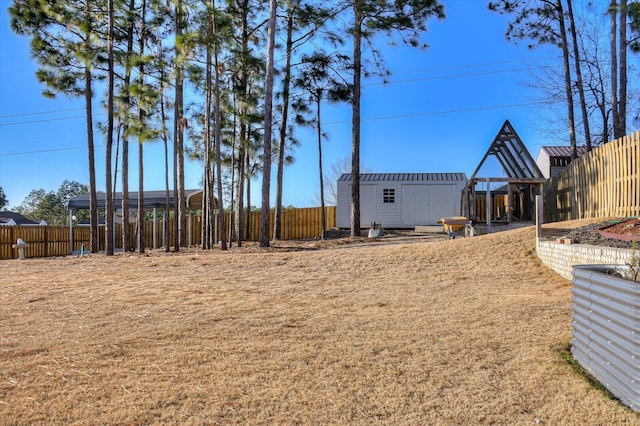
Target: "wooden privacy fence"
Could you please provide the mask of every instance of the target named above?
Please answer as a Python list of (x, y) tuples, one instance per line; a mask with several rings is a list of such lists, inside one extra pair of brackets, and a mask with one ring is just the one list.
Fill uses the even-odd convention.
[[(306, 239), (319, 237), (321, 234), (321, 208), (317, 207), (315, 208), (305, 208), (291, 209), (283, 211), (281, 217), (281, 239), (286, 240)], [(259, 240), (260, 212), (252, 212), (250, 220), (250, 240)], [(336, 227), (336, 206), (325, 207), (326, 230)], [(272, 211), (270, 215), (270, 238), (273, 238), (274, 212)], [(227, 214), (226, 219), (227, 227), (229, 223)]]
[(0, 226), (0, 259), (12, 259), (18, 257), (17, 249), (13, 249), (12, 246), (20, 238), (30, 245), (25, 250), (26, 257), (44, 257), (62, 255), (66, 255), (70, 253), (69, 227), (45, 226)]
[(640, 131), (632, 134), (606, 144), (575, 160), (570, 164), (557, 176), (548, 180), (544, 186), (544, 210), (546, 222), (552, 222), (595, 217), (624, 216), (640, 216)]
[[(497, 220), (501, 219), (504, 220), (508, 203), (508, 196), (503, 194), (492, 194), (491, 198), (492, 216), (491, 220)], [(487, 209), (486, 200), (487, 202), (486, 195), (477, 195), (475, 200), (476, 210), (476, 220), (479, 222), (486, 222), (486, 207)]]
[[(18, 258), (17, 249), (13, 249), (12, 245), (20, 238), (30, 245), (25, 250), (26, 257), (37, 257), (62, 256), (71, 254), (70, 230), (69, 226), (0, 226), (0, 259), (11, 259)], [(282, 211), (282, 228), (281, 239), (286, 240), (315, 238), (321, 235), (321, 208), (301, 208)], [(155, 225), (152, 220), (145, 223), (144, 238), (146, 248), (163, 247), (163, 219), (157, 219)], [(186, 242), (189, 246), (199, 245), (201, 241), (201, 215), (192, 215), (187, 218), (186, 228), (187, 233)], [(74, 253), (83, 249), (88, 252), (90, 248), (90, 230), (88, 226), (73, 226)], [(250, 227), (250, 240), (259, 240), (260, 212), (253, 212), (245, 216), (245, 225), (248, 216)], [(326, 229), (330, 229), (336, 226), (336, 206), (325, 207), (326, 221)], [(122, 248), (122, 225), (116, 225), (114, 237), (116, 248)], [(169, 228), (169, 246), (173, 247), (175, 240), (174, 224), (173, 220), (169, 220), (167, 224)], [(100, 226), (99, 231), (100, 251), (105, 250), (105, 226)], [(135, 247), (136, 224), (129, 224), (130, 236), (130, 246)], [(270, 233), (272, 238), (274, 213), (272, 211), (270, 221)], [(229, 215), (225, 214), (226, 226), (229, 226)], [(220, 226), (216, 224), (218, 239), (220, 238)]]

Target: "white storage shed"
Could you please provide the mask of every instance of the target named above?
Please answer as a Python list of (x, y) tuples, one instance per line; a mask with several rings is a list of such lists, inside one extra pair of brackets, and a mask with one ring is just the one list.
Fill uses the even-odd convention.
[[(462, 192), (468, 180), (464, 173), (362, 173), (360, 177), (360, 192), (361, 226), (367, 228), (374, 222), (386, 228), (413, 228), (420, 225), (435, 225), (441, 217), (460, 216)], [(342, 228), (349, 228), (351, 223), (351, 174), (342, 174), (337, 182), (337, 227)]]

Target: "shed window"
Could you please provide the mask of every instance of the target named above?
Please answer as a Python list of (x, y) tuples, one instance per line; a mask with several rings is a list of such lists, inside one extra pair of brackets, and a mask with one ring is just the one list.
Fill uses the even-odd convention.
[(395, 203), (395, 189), (391, 188), (392, 189), (383, 189), (383, 203)]

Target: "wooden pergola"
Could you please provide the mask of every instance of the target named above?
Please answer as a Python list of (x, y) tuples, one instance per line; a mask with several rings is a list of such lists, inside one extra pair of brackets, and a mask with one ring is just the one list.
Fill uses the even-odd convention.
[[(535, 195), (542, 194), (542, 189), (545, 179), (534, 160), (509, 121), (506, 120), (487, 151), (470, 178), (465, 187), (462, 199), (463, 205), (463, 214), (472, 221), (477, 221), (476, 200), (476, 185), (480, 182), (486, 183), (486, 223), (490, 232), (492, 218), (491, 183), (506, 183), (508, 203), (506, 211), (506, 221), (510, 223), (514, 218), (514, 189), (528, 188), (528, 199), (523, 199), (523, 208), (517, 220), (532, 220), (535, 216)], [(478, 173), (489, 156), (494, 156), (501, 166), (506, 177), (478, 177)]]

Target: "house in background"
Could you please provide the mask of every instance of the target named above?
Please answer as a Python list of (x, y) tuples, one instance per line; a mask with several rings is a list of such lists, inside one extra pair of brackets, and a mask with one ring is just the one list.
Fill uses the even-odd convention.
[[(386, 228), (411, 228), (422, 225), (435, 225), (441, 217), (459, 216), (461, 208), (461, 195), (467, 181), (466, 173), (361, 173), (360, 178), (360, 200), (361, 226), (365, 228), (375, 223), (380, 224)], [(337, 227), (342, 228), (349, 228), (351, 224), (351, 193), (352, 181), (351, 174), (342, 174), (337, 182)]]
[(14, 212), (6, 211), (2, 211), (0, 214), (0, 226), (47, 226), (46, 221), (42, 220), (38, 221), (29, 219), (18, 213)]
[[(571, 162), (571, 146), (542, 146), (537, 156), (536, 163), (545, 178), (555, 177), (557, 175)], [(578, 158), (588, 152), (586, 146), (576, 146)]]

